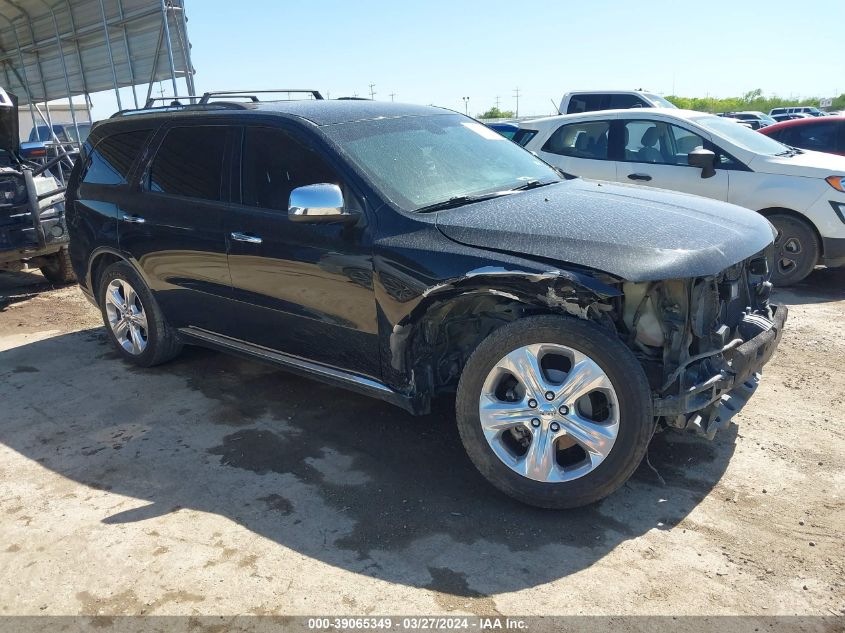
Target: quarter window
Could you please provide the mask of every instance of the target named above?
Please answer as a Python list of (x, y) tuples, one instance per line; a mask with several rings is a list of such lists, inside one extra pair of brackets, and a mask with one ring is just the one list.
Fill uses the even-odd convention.
[(326, 183), (340, 184), (334, 170), (330, 168), (320, 156), (281, 130), (269, 128), (248, 127), (245, 132), (242, 158), (242, 201), (244, 205), (277, 210), (287, 210), (291, 191), (295, 188), (311, 184)]
[(223, 166), (228, 128), (221, 126), (199, 126), (193, 127), (172, 128), (167, 133), (150, 168), (147, 184), (148, 190), (154, 192), (215, 201), (221, 200)]
[(103, 140), (93, 147), (87, 143), (85, 152), (88, 157), (82, 178), (82, 182), (88, 184), (111, 185), (118, 185), (127, 184), (129, 173), (134, 162), (150, 136), (151, 130), (139, 130), (113, 135)]
[(542, 147), (542, 151), (555, 154), (579, 158), (606, 160), (608, 156), (608, 140), (610, 123), (605, 121), (569, 124), (562, 126), (555, 131)]

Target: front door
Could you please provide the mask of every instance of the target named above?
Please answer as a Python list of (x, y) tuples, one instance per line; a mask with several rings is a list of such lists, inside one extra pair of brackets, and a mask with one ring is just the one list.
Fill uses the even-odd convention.
[(290, 192), (296, 187), (319, 183), (335, 183), (342, 188), (347, 207), (362, 212), (360, 199), (317, 150), (283, 129), (271, 127), (244, 127), (240, 162), (241, 204), (232, 207), (224, 222), (234, 299), (232, 319), (234, 330), (229, 335), (267, 348), (378, 378), (380, 374), (376, 307), (372, 281), (372, 258), (366, 222), (362, 213), (357, 224), (308, 224), (289, 221), (287, 213)]
[(701, 136), (685, 128), (656, 120), (622, 120), (619, 124), (623, 138), (620, 159), (616, 166), (618, 182), (648, 186), (698, 195), (724, 201), (728, 200), (729, 174), (717, 164), (716, 174), (709, 178), (702, 178), (702, 169), (688, 165), (687, 156), (694, 149), (710, 145)]
[(155, 154), (142, 174), (139, 195), (127, 196), (119, 214), (118, 235), (120, 248), (131, 255), (143, 273), (166, 317), (176, 327), (194, 326), (219, 332), (226, 315), (231, 288), (222, 223), (228, 203), (228, 178), (231, 141), (237, 128), (221, 125), (171, 126), (161, 131), (154, 142)]

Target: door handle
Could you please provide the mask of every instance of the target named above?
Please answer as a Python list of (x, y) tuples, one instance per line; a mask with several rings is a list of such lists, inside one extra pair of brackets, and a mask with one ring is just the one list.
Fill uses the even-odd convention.
[(638, 181), (651, 181), (652, 179), (651, 175), (640, 173), (628, 174), (628, 179)]
[(244, 233), (238, 232), (231, 232), (231, 238), (236, 241), (244, 242), (254, 244), (262, 244), (262, 238), (252, 235)]
[(122, 217), (123, 221), (130, 223), (136, 223), (141, 224), (145, 223), (145, 219), (139, 216), (127, 214), (123, 214)]

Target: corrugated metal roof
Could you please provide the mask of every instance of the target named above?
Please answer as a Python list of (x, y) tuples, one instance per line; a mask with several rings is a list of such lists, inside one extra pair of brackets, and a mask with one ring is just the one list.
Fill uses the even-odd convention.
[[(119, 88), (171, 78), (171, 69), (165, 45), (158, 45), (164, 31), (162, 0), (6, 0), (0, 0), (0, 81), (5, 88), (18, 96), (21, 104), (36, 103), (114, 88), (115, 79)], [(167, 0), (170, 37), (177, 77), (184, 77), (189, 63), (189, 45), (183, 17), (184, 0)], [(154, 74), (153, 66), (157, 51), (160, 51)]]

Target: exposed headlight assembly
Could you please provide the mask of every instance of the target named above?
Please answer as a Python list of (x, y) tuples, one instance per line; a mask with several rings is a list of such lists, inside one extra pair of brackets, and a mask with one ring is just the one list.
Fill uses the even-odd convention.
[(4, 175), (0, 177), (0, 205), (16, 205), (24, 203), (27, 199), (27, 193), (25, 183), (22, 177), (14, 175)]

